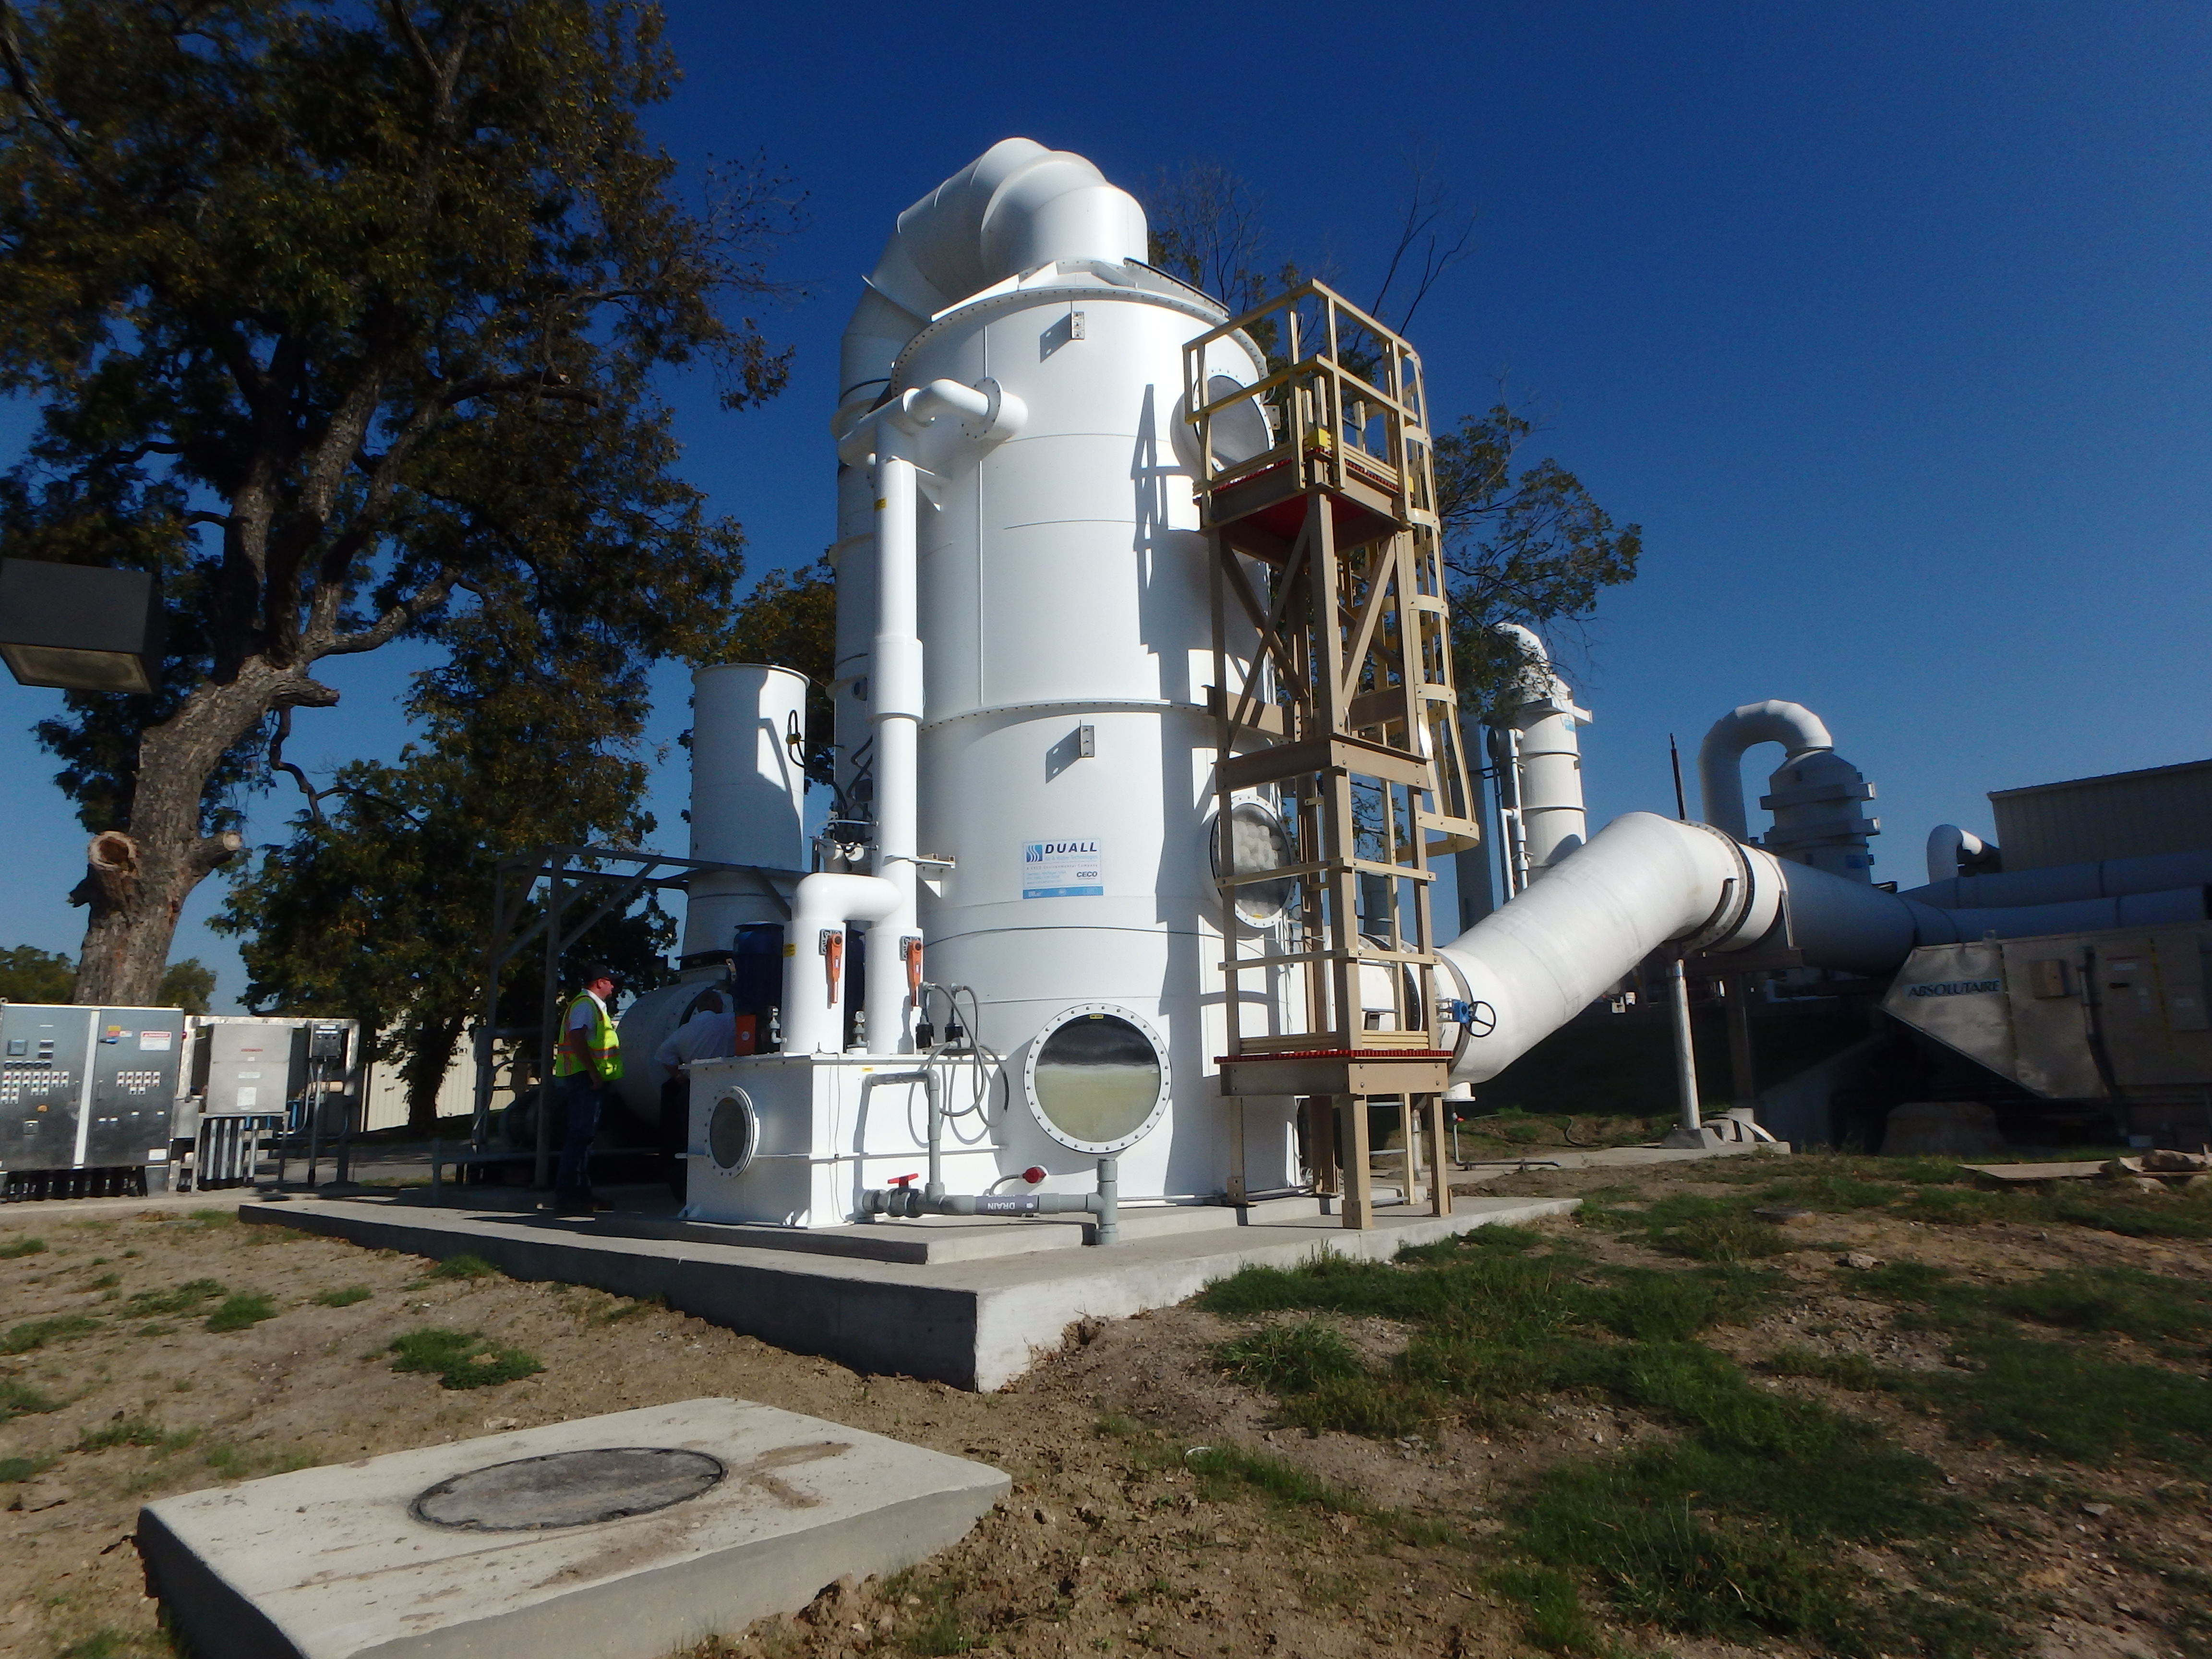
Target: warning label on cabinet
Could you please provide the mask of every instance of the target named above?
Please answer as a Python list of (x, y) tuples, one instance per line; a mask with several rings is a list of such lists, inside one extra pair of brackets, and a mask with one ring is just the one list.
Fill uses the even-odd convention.
[(1097, 838), (1077, 837), (1064, 839), (1031, 841), (1025, 843), (1021, 897), (1026, 899), (1104, 895), (1100, 842)]

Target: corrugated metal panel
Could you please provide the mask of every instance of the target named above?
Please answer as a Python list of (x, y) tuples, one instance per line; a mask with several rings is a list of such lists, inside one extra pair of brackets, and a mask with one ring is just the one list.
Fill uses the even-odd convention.
[[(402, 1127), (408, 1121), (406, 1082), (398, 1067), (379, 1061), (370, 1066), (363, 1129), (371, 1130)], [(470, 1115), (474, 1109), (475, 1069), (472, 1051), (465, 1038), (439, 1087), (436, 1110), (441, 1118)], [(512, 1103), (512, 1090), (504, 1085), (507, 1073), (502, 1060), (491, 1103), (495, 1111)]]
[(2212, 848), (2212, 759), (2188, 763), (1990, 793), (2004, 869), (2010, 872), (2112, 859)]

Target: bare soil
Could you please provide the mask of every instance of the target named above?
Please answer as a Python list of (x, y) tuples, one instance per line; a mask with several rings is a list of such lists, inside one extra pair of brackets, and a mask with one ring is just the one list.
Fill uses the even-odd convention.
[[(908, 1378), (863, 1376), (667, 1311), (568, 1285), (429, 1276), (429, 1262), (199, 1212), (159, 1212), (80, 1220), (51, 1209), (30, 1218), (0, 1213), (0, 1249), (36, 1235), (46, 1248), (0, 1261), (0, 1381), (18, 1411), (0, 1430), (15, 1509), (0, 1511), (0, 1654), (82, 1659), (170, 1652), (131, 1543), (142, 1500), (276, 1471), (704, 1395), (748, 1397), (991, 1462), (1013, 1475), (1013, 1494), (963, 1543), (894, 1582), (829, 1587), (803, 1614), (731, 1634), (694, 1656), (963, 1652), (1495, 1656), (1529, 1652), (1522, 1613), (1490, 1587), (1512, 1496), (1554, 1463), (1668, 1431), (1626, 1410), (1563, 1395), (1512, 1431), (1446, 1425), (1434, 1438), (1390, 1442), (1278, 1427), (1269, 1398), (1222, 1375), (1211, 1350), (1245, 1326), (1187, 1307), (1071, 1332), (1066, 1349), (1004, 1392), (980, 1396)], [(1933, 1459), (1986, 1518), (1977, 1551), (2012, 1583), (2021, 1650), (2044, 1655), (2203, 1656), (2184, 1583), (2212, 1570), (2212, 1523), (2203, 1485), (2154, 1462), (2050, 1467), (2011, 1448), (1962, 1443), (1892, 1398), (1796, 1379), (1771, 1383), (1824, 1400)], [(1796, 1249), (1771, 1260), (1790, 1291), (1755, 1323), (1706, 1333), (1711, 1346), (1747, 1363), (1788, 1344), (1909, 1369), (1945, 1364), (1940, 1337), (1898, 1327), (1889, 1304), (1851, 1293), (1844, 1252), (1927, 1263), (1995, 1284), (2063, 1267), (2120, 1264), (2212, 1283), (2212, 1245), (2059, 1227), (1927, 1225), (1885, 1213), (1814, 1214), (1783, 1224)], [(391, 1342), (424, 1325), (476, 1332), (543, 1362), (538, 1375), (467, 1391), (392, 1369)], [(1738, 1170), (1705, 1164), (1510, 1175), (1482, 1192), (1568, 1195), (1601, 1188), (1614, 1203), (1741, 1192)], [(1186, 1456), (1199, 1447), (1240, 1447), (1279, 1458), (1358, 1498), (1353, 1508), (1285, 1501), (1194, 1474)], [(1686, 1659), (1803, 1650), (1776, 1640), (1754, 1649), (1608, 1626), (1614, 1651), (1668, 1651)], [(1598, 1262), (1685, 1268), (1625, 1235), (1560, 1219), (1546, 1229), (1573, 1234)], [(269, 1297), (275, 1316), (233, 1331), (210, 1330), (207, 1316), (239, 1293)], [(1408, 1333), (1382, 1319), (1339, 1322), (1370, 1357), (1401, 1347)], [(148, 1313), (146, 1300), (204, 1279), (223, 1287), (182, 1312)], [(1867, 1571), (1909, 1576), (1930, 1565), (1868, 1553)], [(343, 1307), (315, 1299), (353, 1286), (369, 1294)], [(54, 1320), (41, 1346), (19, 1334)]]

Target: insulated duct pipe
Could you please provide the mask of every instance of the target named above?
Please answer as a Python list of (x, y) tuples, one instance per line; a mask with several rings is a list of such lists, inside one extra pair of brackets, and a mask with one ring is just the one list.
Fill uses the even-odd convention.
[(1723, 967), (1726, 952), (1759, 943), (1786, 915), (1788, 940), (1814, 965), (1869, 975), (1893, 972), (1917, 945), (2204, 920), (2203, 890), (2043, 906), (1948, 911), (1742, 844), (1710, 827), (1635, 811), (1618, 818), (1556, 866), (1550, 876), (1444, 946), (1439, 955), (1468, 1011), (1456, 1042), (1453, 1080), (1476, 1084), (1496, 1075), (1656, 951), (1706, 954)]

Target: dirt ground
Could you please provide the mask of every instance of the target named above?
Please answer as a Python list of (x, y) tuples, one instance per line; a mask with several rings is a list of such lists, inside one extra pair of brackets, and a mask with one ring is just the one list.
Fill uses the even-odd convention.
[[(131, 1544), (136, 1508), (145, 1498), (285, 1469), (699, 1395), (733, 1395), (818, 1415), (994, 1464), (1014, 1477), (1013, 1494), (963, 1543), (892, 1583), (833, 1587), (806, 1612), (698, 1649), (698, 1659), (738, 1654), (1103, 1653), (1506, 1656), (1531, 1650), (1525, 1612), (1494, 1587), (1515, 1496), (1556, 1463), (1668, 1434), (1665, 1426), (1595, 1397), (1558, 1395), (1511, 1430), (1453, 1425), (1396, 1441), (1281, 1427), (1276, 1401), (1224, 1375), (1213, 1349), (1252, 1324), (1183, 1307), (1072, 1333), (1066, 1348), (1006, 1391), (984, 1396), (787, 1354), (689, 1317), (573, 1286), (434, 1275), (424, 1260), (239, 1223), (219, 1209), (74, 1218), (51, 1208), (31, 1218), (0, 1212), (0, 1653), (72, 1659), (170, 1652)], [(2203, 1657), (2209, 1650), (2188, 1607), (2212, 1571), (2212, 1522), (2202, 1482), (2142, 1458), (2092, 1468), (2045, 1463), (2016, 1448), (1954, 1440), (1936, 1419), (1888, 1398), (1798, 1379), (1772, 1382), (1858, 1415), (1931, 1460), (1987, 1519), (1970, 1550), (2011, 1584), (2015, 1652)], [(1792, 1248), (1762, 1262), (1787, 1289), (1755, 1322), (1706, 1333), (1711, 1346), (1747, 1363), (1788, 1344), (1908, 1370), (1946, 1364), (1939, 1335), (1901, 1327), (1890, 1304), (1853, 1294), (1844, 1253), (1942, 1267), (1974, 1283), (2004, 1283), (2055, 1268), (2119, 1265), (2212, 1285), (2212, 1243), (2005, 1221), (1936, 1226), (1885, 1212), (1808, 1214), (1780, 1222)], [(1741, 1159), (1628, 1170), (1530, 1171), (1484, 1184), (1485, 1193), (1598, 1194), (1618, 1209), (1681, 1194), (1742, 1194), (1746, 1180), (1818, 1160)], [(535, 1375), (465, 1391), (392, 1366), (392, 1342), (426, 1325), (474, 1333), (542, 1363)], [(1243, 1449), (1328, 1482), (1332, 1501), (1207, 1477), (1189, 1461), (1196, 1447)], [(1778, 1638), (1746, 1647), (1607, 1620), (1601, 1650), (1702, 1658), (1808, 1650)], [(1634, 1235), (1567, 1218), (1540, 1230), (1574, 1239), (1600, 1266), (1686, 1268)], [(1407, 1340), (1389, 1319), (1339, 1321), (1361, 1353), (1385, 1358)], [(1877, 1577), (1936, 1566), (1871, 1549), (1858, 1564)]]

